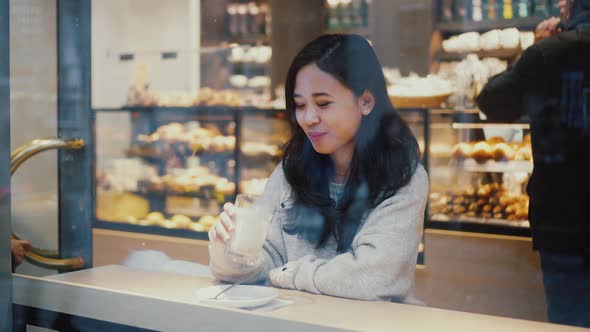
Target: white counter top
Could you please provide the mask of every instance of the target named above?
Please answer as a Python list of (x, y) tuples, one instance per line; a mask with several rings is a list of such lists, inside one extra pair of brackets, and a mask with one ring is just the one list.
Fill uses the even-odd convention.
[(257, 331), (270, 330), (293, 331), (333, 331), (337, 330), (374, 331), (510, 331), (577, 331), (582, 329), (536, 322), (393, 303), (360, 301), (324, 296), (289, 290), (281, 290), (281, 297), (296, 301), (292, 305), (270, 312), (254, 312), (210, 306), (198, 303), (195, 292), (200, 288), (212, 285), (212, 280), (168, 273), (140, 271), (121, 266), (112, 265), (43, 278), (15, 275), (13, 281), (14, 303), (48, 310), (155, 330), (176, 331), (212, 330), (221, 331)]

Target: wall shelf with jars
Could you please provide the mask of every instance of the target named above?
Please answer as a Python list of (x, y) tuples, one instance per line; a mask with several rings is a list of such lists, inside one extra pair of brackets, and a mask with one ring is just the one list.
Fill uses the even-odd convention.
[(369, 36), (369, 7), (372, 0), (326, 0), (325, 9), (326, 7), (326, 24), (325, 33), (337, 33), (341, 34), (350, 33), (358, 34), (367, 37)]
[(530, 29), (535, 27), (541, 20), (550, 16), (559, 16), (559, 11), (555, 3), (551, 0), (439, 0), (437, 3), (437, 28), (446, 32), (454, 32), (477, 31), (508, 28), (509, 27), (526, 28)]
[(270, 42), (270, 30), (271, 10), (269, 1), (260, 0), (256, 1), (252, 0), (231, 0), (226, 5), (227, 34), (230, 42), (241, 44), (257, 44)]
[(539, 23), (552, 15), (559, 15), (558, 9), (552, 0), (436, 0), (436, 22), (431, 41), (431, 73), (453, 82), (456, 92), (450, 104), (461, 108), (476, 107), (474, 100), (490, 77), (502, 72), (518, 59), (521, 53), (533, 44), (535, 40), (534, 30)]

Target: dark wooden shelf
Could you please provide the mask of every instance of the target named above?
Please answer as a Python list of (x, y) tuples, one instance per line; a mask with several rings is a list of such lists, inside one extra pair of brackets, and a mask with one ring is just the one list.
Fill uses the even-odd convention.
[(512, 226), (507, 223), (506, 225), (493, 224), (454, 220), (444, 221), (433, 220), (429, 217), (425, 224), (425, 229), (437, 229), (444, 230), (468, 232), (514, 236), (527, 237), (531, 237), (531, 229), (527, 227), (523, 227), (516, 225)]
[(436, 26), (437, 30), (444, 33), (460, 33), (473, 31), (480, 32), (484, 32), (495, 29), (516, 28), (520, 30), (534, 30), (537, 25), (547, 17), (528, 17), (526, 18), (516, 18), (508, 20), (504, 20), (482, 21), (478, 22), (472, 21), (450, 22), (439, 22)]
[[(188, 115), (211, 116), (232, 116), (237, 114), (248, 115), (263, 115), (271, 117), (284, 117), (285, 109), (261, 108), (253, 106), (228, 106), (224, 105), (210, 106), (205, 105), (189, 106), (180, 106), (176, 107), (172, 106), (126, 106), (128, 105), (118, 108), (97, 108), (93, 109), (94, 112), (103, 113), (101, 112), (112, 113), (122, 112), (157, 113), (169, 113), (177, 115)], [(228, 121), (233, 119), (227, 118)]]
[(229, 40), (227, 40), (231, 43), (236, 43), (242, 45), (268, 45), (270, 42), (270, 37), (269, 35), (261, 34), (249, 34), (251, 35), (237, 36), (229, 36)]
[(116, 222), (99, 220), (95, 220), (93, 227), (95, 228), (127, 232), (147, 234), (193, 239), (204, 240), (208, 241), (208, 232), (198, 232), (186, 229), (169, 229), (157, 226), (145, 226), (135, 225), (123, 222)]
[(327, 34), (357, 34), (365, 37), (369, 37), (370, 31), (368, 27), (360, 27), (358, 28), (350, 28), (330, 29), (326, 29), (323, 31)]
[[(160, 199), (165, 200), (168, 196), (193, 198), (207, 200), (217, 200), (219, 194), (215, 192), (211, 186), (211, 189), (206, 191), (194, 192), (186, 192), (162, 191), (134, 191), (130, 193), (144, 197), (150, 199)], [(236, 195), (222, 195), (224, 202), (232, 200), (230, 199)]]
[[(230, 151), (216, 152), (205, 150), (195, 153), (189, 150), (186, 154), (186, 156), (197, 156), (200, 158), (208, 160), (228, 160), (234, 158), (235, 154), (234, 150)], [(162, 163), (166, 161), (168, 157), (163, 155), (157, 154), (147, 154), (139, 153), (129, 150), (126, 155), (131, 158), (143, 158), (146, 162), (157, 163)]]

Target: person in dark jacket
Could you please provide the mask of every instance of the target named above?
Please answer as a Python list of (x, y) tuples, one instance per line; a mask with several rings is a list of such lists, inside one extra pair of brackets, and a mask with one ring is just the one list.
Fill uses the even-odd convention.
[(539, 250), (546, 294), (549, 322), (590, 327), (590, 0), (567, 0), (563, 20), (564, 32), (542, 40), (529, 47), (513, 67), (491, 79), (476, 100), (480, 108), (491, 122), (512, 122), (524, 116), (530, 118), (534, 167), (527, 189), (530, 199), (529, 213), (532, 231), (533, 247)]

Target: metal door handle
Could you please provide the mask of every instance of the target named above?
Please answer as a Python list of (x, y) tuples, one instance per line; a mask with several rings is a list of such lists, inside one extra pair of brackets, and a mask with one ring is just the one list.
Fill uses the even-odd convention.
[[(12, 176), (23, 163), (33, 156), (44, 151), (54, 149), (82, 149), (85, 145), (84, 139), (73, 139), (67, 140), (59, 138), (45, 138), (43, 139), (36, 139), (17, 148), (11, 155), (10, 171)], [(58, 251), (52, 250), (45, 250), (33, 247), (33, 250), (25, 252), (25, 259), (30, 263), (43, 268), (62, 270), (71, 270), (78, 269), (84, 266), (85, 262), (82, 257), (77, 257), (65, 259), (58, 259), (59, 255)], [(16, 235), (12, 234), (13, 239), (19, 239)]]

